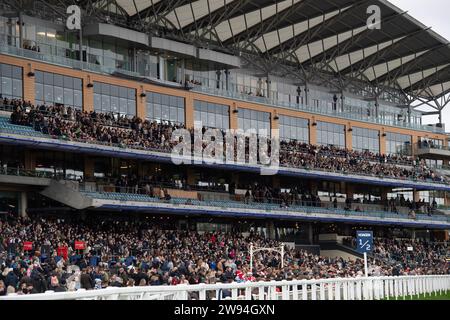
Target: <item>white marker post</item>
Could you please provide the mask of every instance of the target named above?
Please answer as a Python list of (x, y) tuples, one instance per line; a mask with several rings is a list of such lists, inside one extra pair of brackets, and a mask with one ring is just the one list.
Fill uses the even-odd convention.
[(367, 256), (367, 252), (364, 252), (364, 262), (365, 276), (367, 279), (368, 275), (368, 267)]

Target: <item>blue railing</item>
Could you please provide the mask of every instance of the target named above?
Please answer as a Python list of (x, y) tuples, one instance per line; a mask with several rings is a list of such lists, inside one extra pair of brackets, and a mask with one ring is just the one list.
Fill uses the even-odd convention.
[[(340, 176), (338, 177), (347, 177), (357, 179), (359, 178), (365, 181), (371, 179), (381, 180), (386, 183), (388, 182), (393, 183), (397, 181), (411, 182), (415, 184), (419, 187), (426, 187), (428, 183), (437, 187), (438, 185), (448, 186), (448, 183), (440, 181), (434, 181), (430, 179), (425, 180), (410, 178), (398, 178), (364, 173), (337, 171), (332, 171), (320, 168), (311, 168), (307, 167), (297, 168), (286, 166), (281, 166), (280, 169), (302, 170), (303, 173), (314, 174), (312, 173), (319, 174), (323, 173), (326, 174), (335, 174)], [(9, 123), (9, 119), (0, 116), (0, 132), (15, 134), (39, 138), (44, 138), (62, 141), (69, 141), (61, 137), (56, 137), (45, 134), (39, 131), (36, 131), (31, 127), (15, 125)], [(129, 146), (118, 144), (113, 144), (105, 142), (77, 139), (71, 139), (70, 141), (87, 144), (118, 148), (126, 150), (135, 150), (160, 153), (165, 155), (170, 156), (170, 150), (165, 150), (140, 147), (141, 146)], [(235, 163), (240, 166), (244, 165), (250, 170), (250, 166), (247, 164), (243, 164)]]
[(308, 206), (293, 205), (288, 207), (269, 203), (259, 203), (255, 202), (247, 203), (234, 201), (220, 200), (202, 200), (204, 201), (189, 199), (173, 198), (169, 200), (163, 200), (142, 194), (107, 192), (82, 191), (83, 195), (96, 199), (125, 201), (132, 201), (152, 203), (163, 203), (177, 205), (189, 205), (201, 207), (210, 207), (226, 209), (232, 208), (237, 209), (261, 210), (266, 212), (281, 211), (288, 213), (303, 213), (310, 214), (314, 213), (321, 214), (335, 214), (346, 217), (358, 217), (382, 219), (405, 219), (413, 221), (439, 222), (450, 223), (450, 217), (433, 215), (429, 216), (422, 214), (416, 214), (415, 218), (404, 214), (397, 214), (389, 212), (380, 211), (368, 212), (363, 212), (339, 209)]

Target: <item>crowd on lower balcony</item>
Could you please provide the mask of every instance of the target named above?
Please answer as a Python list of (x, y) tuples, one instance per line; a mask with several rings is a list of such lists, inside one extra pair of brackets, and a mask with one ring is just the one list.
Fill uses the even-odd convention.
[[(41, 293), (50, 290), (61, 292), (81, 289), (92, 290), (110, 287), (120, 287), (215, 283), (226, 283), (250, 281), (293, 280), (364, 276), (364, 263), (360, 259), (348, 260), (341, 258), (328, 258), (312, 254), (305, 251), (286, 248), (283, 268), (279, 253), (266, 251), (259, 252), (253, 257), (254, 267), (250, 269), (249, 244), (253, 243), (255, 247), (277, 248), (282, 244), (254, 233), (244, 235), (238, 232), (231, 233), (182, 231), (164, 227), (161, 223), (144, 221), (117, 221), (92, 217), (82, 221), (67, 221), (56, 219), (25, 219), (0, 221), (0, 295)], [(426, 245), (422, 243), (400, 242), (400, 250), (392, 250), (394, 261), (375, 256), (369, 260), (369, 275), (407, 275), (450, 274), (449, 264), (439, 255), (448, 247), (444, 244), (438, 245)], [(401, 249), (406, 245), (412, 245), (416, 254), (419, 249), (421, 254), (413, 257)], [(374, 249), (381, 254), (392, 249), (384, 243)], [(85, 249), (75, 250), (75, 241), (82, 241)], [(31, 241), (32, 248), (24, 249), (25, 241)]]
[[(228, 184), (228, 188), (224, 185), (219, 185), (204, 189), (197, 185), (189, 185), (185, 179), (176, 180), (160, 176), (148, 176), (139, 178), (135, 175), (128, 176), (124, 175), (117, 179), (112, 179), (111, 184), (97, 184), (97, 188), (102, 192), (141, 194), (162, 200), (172, 200), (171, 192), (178, 189), (189, 191), (199, 191), (196, 200), (202, 201), (201, 191), (208, 191), (211, 196), (216, 191), (223, 194), (228, 189), (228, 195), (220, 197), (223, 201), (243, 202), (248, 205), (259, 204), (267, 204), (276, 205), (281, 208), (312, 207), (333, 210), (341, 210), (357, 212), (381, 212), (407, 215), (411, 218), (416, 218), (418, 214), (431, 216), (438, 213), (438, 205), (435, 198), (427, 202), (424, 198), (413, 201), (403, 195), (384, 199), (378, 199), (366, 197), (356, 198), (349, 196), (340, 199), (336, 196), (330, 196), (326, 199), (321, 199), (318, 193), (313, 192), (307, 188), (297, 186), (281, 188), (259, 183), (246, 184), (239, 186), (238, 191), (235, 183)], [(113, 189), (109, 188), (113, 185)]]
[[(114, 114), (82, 111), (63, 106), (33, 106), (28, 103), (14, 101), (9, 104), (14, 105), (15, 109), (11, 116), (11, 123), (20, 125), (31, 126), (36, 130), (55, 137), (71, 140), (118, 145), (124, 147), (138, 148), (155, 151), (170, 152), (175, 144), (171, 139), (172, 131), (185, 126), (177, 124), (143, 120), (135, 116), (131, 118)], [(437, 182), (447, 183), (446, 178), (436, 172), (423, 161), (413, 161), (410, 157), (397, 156), (393, 155), (389, 156), (328, 146), (316, 146), (296, 141), (287, 142), (282, 140), (280, 151), (280, 164), (286, 167), (324, 170), (338, 173), (371, 175), (371, 176), (401, 179), (430, 180)], [(3, 103), (8, 104), (8, 100)]]
[[(372, 253), (372, 256), (383, 261), (388, 264), (402, 264), (411, 269), (424, 269), (439, 265), (448, 272), (449, 268), (448, 263), (446, 264), (445, 258), (448, 257), (450, 246), (447, 244), (438, 244), (430, 242), (410, 239), (400, 239), (374, 238), (374, 249)], [(353, 248), (356, 248), (356, 238), (344, 238), (343, 243)]]

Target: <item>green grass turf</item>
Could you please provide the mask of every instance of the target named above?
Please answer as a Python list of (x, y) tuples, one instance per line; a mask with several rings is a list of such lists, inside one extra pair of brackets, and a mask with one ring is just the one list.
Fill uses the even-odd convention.
[[(450, 291), (447, 291), (447, 293), (443, 292), (442, 294), (435, 295), (434, 293), (430, 296), (429, 294), (423, 295), (418, 296), (418, 295), (412, 297), (412, 299), (411, 298), (411, 296), (406, 296), (405, 298), (406, 302), (407, 300), (450, 300)], [(403, 297), (400, 297), (396, 300), (403, 300)], [(390, 300), (395, 300), (395, 298), (390, 298)]]

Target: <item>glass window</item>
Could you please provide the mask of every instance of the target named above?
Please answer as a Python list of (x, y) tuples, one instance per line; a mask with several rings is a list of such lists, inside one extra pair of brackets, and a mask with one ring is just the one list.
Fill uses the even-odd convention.
[(309, 121), (306, 119), (299, 118), (281, 115), (279, 117), (280, 139), (285, 141), (294, 140), (302, 142), (309, 143)]
[(411, 155), (411, 136), (402, 134), (387, 132), (386, 135), (386, 153), (388, 154)]
[[(81, 84), (83, 80), (77, 78), (40, 71), (35, 71), (35, 90), (36, 102), (49, 105), (54, 104), (62, 104), (73, 107), (81, 110), (83, 101)], [(74, 90), (74, 84), (77, 83), (77, 90)], [(94, 100), (94, 106), (95, 104), (95, 98)]]
[(10, 65), (0, 63), (0, 98), (19, 99), (23, 99), (23, 87), (22, 72), (22, 68), (17, 67)]
[(259, 134), (261, 130), (266, 130), (266, 136), (270, 136), (270, 113), (266, 112), (258, 111), (239, 108), (238, 119), (238, 128), (244, 131), (251, 130), (255, 130)]
[(201, 121), (203, 126), (211, 128), (224, 129), (229, 129), (229, 106), (225, 105), (217, 104), (196, 100), (194, 102), (194, 116), (196, 121)]
[(369, 151), (373, 153), (380, 153), (379, 140), (379, 131), (365, 128), (353, 127), (352, 136), (352, 145), (353, 150), (362, 151)]
[(324, 122), (317, 121), (317, 145), (332, 145), (341, 148), (345, 148), (345, 135), (344, 128), (346, 126), (332, 123)]
[(94, 82), (94, 92), (97, 92), (94, 95), (94, 109), (106, 113), (111, 112), (115, 113), (119, 113), (123, 115), (130, 116), (136, 116), (136, 96), (135, 98), (136, 91), (135, 89), (131, 89), (124, 87), (107, 84), (106, 83)]

